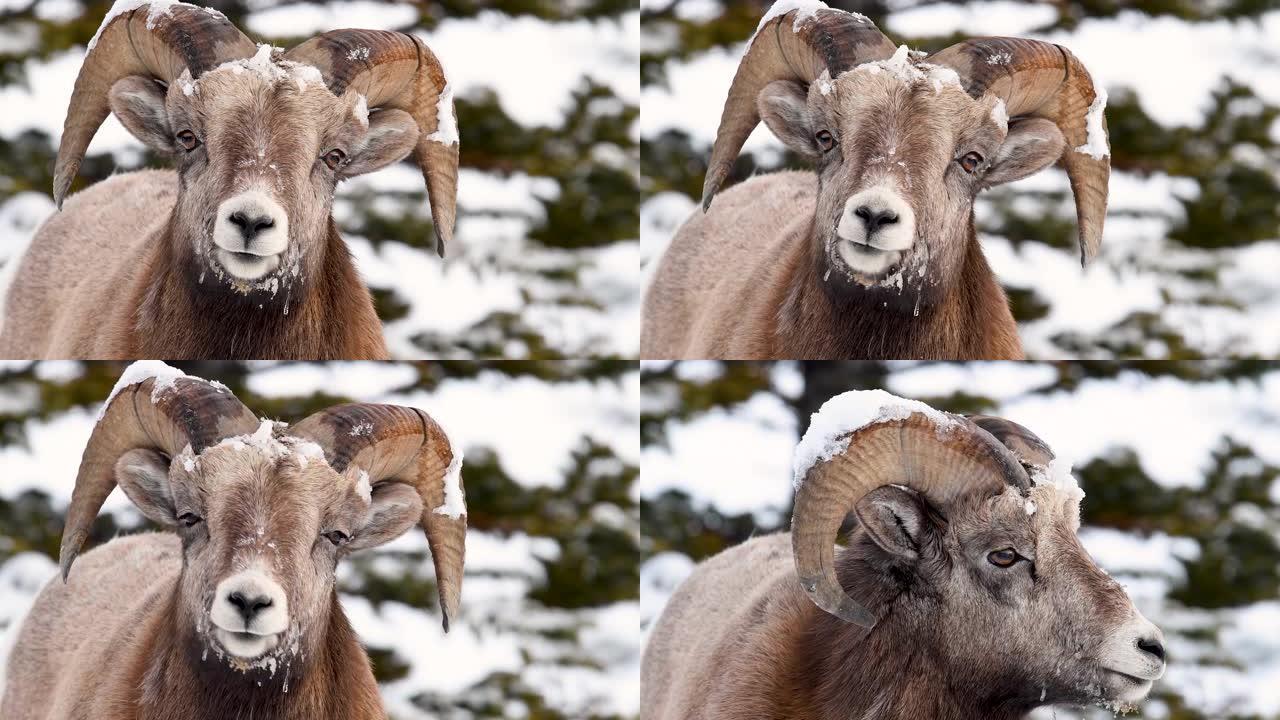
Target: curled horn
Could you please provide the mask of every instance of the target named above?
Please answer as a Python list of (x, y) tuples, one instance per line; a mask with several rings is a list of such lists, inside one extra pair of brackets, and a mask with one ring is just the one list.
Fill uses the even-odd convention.
[(255, 44), (221, 14), (185, 4), (144, 4), (111, 18), (102, 29), (86, 55), (75, 83), (63, 129), (54, 175), (54, 200), (60, 208), (93, 137), (109, 113), (109, 91), (116, 81), (129, 76), (143, 76), (170, 83), (187, 69), (194, 78), (225, 61), (250, 57), (257, 51)]
[[(1090, 144), (1087, 119), (1099, 95), (1087, 70), (1072, 53), (1058, 45), (1039, 41), (1004, 37), (987, 37), (960, 42), (931, 55), (928, 62), (949, 67), (956, 71), (969, 95), (975, 99), (992, 93), (1003, 100), (1009, 117), (1039, 117), (1055, 122), (1067, 141), (1062, 158), (1075, 199), (1082, 266), (1096, 256), (1100, 245), (1107, 204), (1110, 167), (1109, 154), (1098, 157), (1076, 149)], [(1104, 115), (1101, 119), (1102, 133), (1106, 132)]]
[(340, 97), (351, 88), (365, 96), (369, 108), (393, 108), (408, 112), (418, 124), (419, 135), (413, 156), (424, 177), (428, 191), (439, 256), (444, 257), (447, 243), (451, 242), (455, 219), (459, 149), (452, 93), (440, 61), (430, 49), (416, 37), (398, 32), (343, 29), (321, 34), (294, 47), (285, 54), (284, 59), (313, 65), (320, 70), (331, 92)]
[(1024, 466), (1032, 466), (1047, 467), (1056, 455), (1036, 434), (1020, 424), (1001, 418), (982, 415), (968, 415), (968, 419), (986, 431), (1008, 448)]
[(959, 416), (942, 416), (941, 420), (916, 411), (904, 419), (881, 422), (858, 429), (850, 435), (847, 451), (811, 466), (796, 493), (792, 525), (793, 556), (801, 586), (819, 608), (845, 621), (870, 628), (877, 620), (865, 607), (846, 594), (835, 572), (834, 543), (844, 517), (866, 494), (883, 485), (896, 484), (912, 488), (943, 509), (962, 496), (982, 489), (996, 495), (1011, 485), (1027, 491), (1030, 482), (1020, 463), (1008, 449), (979, 426)]
[(103, 503), (116, 486), (115, 463), (126, 452), (136, 449), (152, 449), (173, 457), (190, 445), (193, 452), (198, 453), (228, 437), (252, 433), (260, 422), (230, 391), (197, 378), (183, 377), (156, 390), (154, 378), (126, 387), (111, 399), (93, 430), (83, 454), (67, 515), (60, 550), (61, 573), (65, 581)]
[(459, 605), (465, 552), (466, 514), (459, 502), (457, 517), (447, 511), (447, 487), (456, 481), (459, 494), (462, 490), (459, 473), (461, 461), (441, 426), (425, 413), (416, 408), (366, 403), (338, 405), (316, 413), (290, 428), (289, 434), (313, 441), (322, 448), (331, 467), (341, 475), (354, 467), (367, 473), (376, 495), (378, 482), (401, 482), (414, 487), (424, 502), (420, 523), (427, 537), (435, 569), (439, 597), (446, 633)]
[(705, 211), (729, 174), (741, 148), (761, 119), (757, 106), (757, 97), (765, 86), (776, 80), (794, 80), (809, 85), (826, 70), (832, 77), (861, 63), (890, 58), (896, 47), (871, 21), (862, 16), (824, 7), (811, 14), (793, 10), (771, 19), (761, 25), (743, 57), (731, 85), (713, 147), (704, 184), (702, 205)]

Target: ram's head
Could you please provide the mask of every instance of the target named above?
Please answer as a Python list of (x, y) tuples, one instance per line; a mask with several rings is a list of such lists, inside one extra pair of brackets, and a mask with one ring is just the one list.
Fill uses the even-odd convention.
[(426, 533), (434, 561), (445, 629), (456, 613), (462, 578), (466, 521), (460, 478), (461, 457), (437, 422), (416, 408), (367, 404), (341, 405), (321, 411), (293, 426), (258, 419), (224, 387), (193, 378), (146, 379), (126, 387), (109, 401), (85, 448), (63, 535), (60, 561), (65, 579), (105, 498), (118, 483), (146, 517), (176, 533), (182, 541), (182, 569), (176, 605), (180, 627), (196, 627), (196, 653), (207, 657), (210, 650), (236, 668), (273, 670), (305, 652), (311, 657), (334, 614), (336, 565), (347, 553), (384, 544), (419, 523)]
[[(817, 440), (822, 450), (812, 465), (800, 464), (792, 528), (794, 558), (801, 586), (834, 623), (851, 623), (884, 635), (864, 642), (909, 642), (927, 666), (939, 668), (974, 697), (1024, 712), (1042, 704), (1103, 703), (1119, 708), (1142, 700), (1166, 668), (1162, 633), (1135, 608), (1122, 587), (1095, 564), (1077, 538), (1082, 494), (1062, 462), (1028, 429), (1000, 418), (954, 416), (924, 408), (894, 406), (871, 423)], [(849, 508), (857, 514), (860, 528), (847, 551), (837, 560), (833, 543)]]
[(761, 120), (791, 149), (813, 161), (819, 179), (812, 237), (826, 263), (819, 271), (829, 290), (843, 297), (863, 297), (908, 312), (933, 305), (953, 287), (970, 257), (974, 198), (982, 189), (1023, 178), (1061, 160), (1067, 170), (1076, 199), (1081, 260), (1086, 263), (1098, 251), (1106, 209), (1109, 157), (1103, 112), (1106, 96), (1095, 89), (1087, 69), (1068, 51), (1058, 45), (1016, 38), (984, 38), (965, 41), (928, 56), (895, 45), (864, 16), (827, 8), (789, 11), (763, 22), (742, 60), (725, 104), (704, 185), (704, 207), (709, 206), (731, 169), (744, 141)]
[(309, 281), (324, 265), (326, 252), (343, 251), (330, 246), (334, 192), (340, 180), (376, 170), (412, 154), (428, 185), (438, 249), (441, 255), (453, 231), (459, 144), (451, 91), (439, 60), (421, 40), (405, 33), (335, 29), (286, 51), (254, 43), (219, 13), (179, 2), (126, 3), (131, 9), (108, 17), (85, 58), (69, 106), (55, 172), (54, 193), (60, 207), (91, 139), (110, 111), (150, 148), (174, 158), (181, 181), (170, 230), (183, 271), (197, 284), (252, 296), (255, 303), (286, 303), (293, 283)]

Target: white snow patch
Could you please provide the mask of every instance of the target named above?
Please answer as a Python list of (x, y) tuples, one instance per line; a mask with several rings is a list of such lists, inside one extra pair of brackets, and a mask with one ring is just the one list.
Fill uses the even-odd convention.
[(367, 98), (362, 94), (360, 94), (353, 109), (353, 115), (362, 126), (367, 129), (369, 126), (369, 112), (367, 102)]
[(450, 445), (451, 461), (445, 472), (443, 480), (445, 492), (444, 503), (434, 509), (433, 513), (457, 519), (466, 515), (465, 495), (463, 490), (461, 478), (461, 471), (464, 455), (462, 450), (454, 435), (447, 430), (437, 417), (432, 417), (443, 431)]
[(826, 401), (818, 411), (811, 416), (809, 428), (796, 446), (793, 456), (793, 486), (798, 489), (809, 471), (815, 464), (830, 459), (846, 450), (855, 431), (874, 424), (906, 419), (913, 413), (922, 413), (938, 426), (939, 432), (946, 432), (960, 425), (958, 420), (921, 402), (898, 397), (882, 390), (847, 391)]
[(886, 60), (864, 63), (854, 68), (850, 72), (861, 72), (875, 75), (886, 73), (904, 83), (911, 84), (928, 81), (937, 93), (945, 86), (961, 87), (959, 75), (951, 68), (925, 63), (913, 63), (910, 49), (904, 44), (899, 46), (892, 57)]
[(352, 50), (347, 57), (351, 60), (368, 60), (370, 56), (370, 47), (360, 47)]
[(174, 0), (117, 0), (105, 16), (96, 33), (87, 46), (87, 51), (93, 51), (102, 33), (115, 18), (123, 14), (137, 9), (145, 5), (150, 5), (146, 23), (147, 30), (153, 29), (159, 18), (170, 15), (173, 5), (188, 5)]
[(1008, 124), (1008, 117), (1005, 104), (1002, 99), (997, 98), (991, 112), (991, 117), (994, 122), (1001, 127), (1007, 130)]
[(356, 485), (356, 492), (362, 498), (366, 504), (371, 504), (372, 500), (372, 489), (369, 476), (365, 470), (360, 469)]
[[(132, 363), (122, 374), (100, 409), (96, 419), (100, 421), (113, 400), (119, 392), (133, 385), (142, 383), (148, 380), (155, 380), (152, 393), (152, 403), (156, 402), (163, 393), (172, 388), (178, 379), (191, 376), (158, 360), (143, 360)], [(203, 379), (192, 377), (197, 380)]]
[(1086, 115), (1087, 135), (1086, 144), (1076, 147), (1074, 151), (1099, 159), (1111, 155), (1104, 125), (1104, 113), (1107, 100), (1107, 92), (1101, 88), (1097, 88), (1095, 98)]
[(758, 23), (757, 28), (747, 46), (748, 52), (755, 38), (768, 22), (776, 18), (796, 10), (793, 22), (793, 31), (798, 33), (803, 24), (813, 18), (819, 10), (830, 9), (828, 5), (820, 0), (776, 0)]
[(373, 428), (372, 423), (365, 422), (367, 423), (360, 423), (353, 426), (349, 433), (350, 436), (355, 437), (367, 436), (371, 435)]
[(428, 136), (428, 140), (447, 145), (455, 145), (459, 143), (459, 135), (454, 111), (453, 88), (451, 83), (447, 82), (441, 93), (437, 105), (437, 129)]

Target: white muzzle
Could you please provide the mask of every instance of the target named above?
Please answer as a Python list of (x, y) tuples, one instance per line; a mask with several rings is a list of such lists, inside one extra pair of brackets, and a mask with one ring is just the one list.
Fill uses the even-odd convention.
[(218, 261), (233, 276), (242, 280), (256, 280), (279, 268), (281, 255), (288, 245), (288, 215), (274, 199), (259, 190), (248, 190), (226, 200), (218, 207), (213, 236)]
[(846, 202), (836, 229), (838, 238), (837, 251), (844, 262), (854, 271), (868, 275), (879, 275), (899, 262), (915, 242), (914, 212), (903, 196), (891, 185), (882, 183), (851, 196)]

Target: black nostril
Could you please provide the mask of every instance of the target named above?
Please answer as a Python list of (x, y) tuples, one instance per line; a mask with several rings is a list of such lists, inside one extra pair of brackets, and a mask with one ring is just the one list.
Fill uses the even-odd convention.
[(1139, 649), (1152, 655), (1164, 662), (1166, 656), (1164, 646), (1157, 640), (1139, 639), (1137, 643)]
[(247, 619), (251, 618), (262, 610), (271, 606), (273, 602), (269, 597), (264, 595), (253, 598), (246, 598), (241, 592), (235, 591), (228, 595), (227, 599), (229, 603), (236, 607), (240, 614)]
[(867, 228), (868, 232), (873, 232), (882, 226), (892, 224), (898, 222), (898, 216), (893, 210), (884, 210), (876, 211), (867, 206), (861, 206), (855, 209), (854, 214), (858, 217), (862, 219)]
[(274, 226), (274, 220), (270, 216), (262, 215), (254, 217), (250, 217), (241, 211), (237, 211), (230, 214), (228, 218), (229, 222), (238, 227), (241, 233), (246, 240), (251, 240), (264, 230), (268, 229)]

